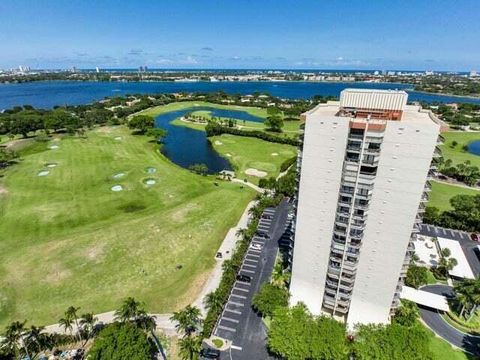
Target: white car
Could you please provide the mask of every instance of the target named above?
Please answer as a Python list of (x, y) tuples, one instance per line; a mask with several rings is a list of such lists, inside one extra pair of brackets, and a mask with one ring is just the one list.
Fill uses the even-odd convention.
[(250, 248), (256, 250), (261, 250), (262, 248), (263, 247), (259, 244), (252, 243), (251, 245), (250, 243)]

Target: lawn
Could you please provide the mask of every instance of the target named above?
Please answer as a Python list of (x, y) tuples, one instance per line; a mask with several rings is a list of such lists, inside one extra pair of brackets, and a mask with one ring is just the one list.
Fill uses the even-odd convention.
[[(467, 160), (470, 160), (472, 164), (480, 167), (480, 156), (472, 154), (464, 150), (463, 151), (463, 147), (476, 140), (480, 140), (480, 132), (469, 132), (453, 131), (449, 132), (442, 133), (442, 135), (445, 139), (444, 145), (441, 145), (441, 149), (444, 159), (451, 159), (454, 164), (461, 163)], [(453, 140), (459, 144), (454, 147), (452, 145)]]
[(443, 183), (435, 181), (430, 181), (432, 186), (432, 190), (429, 194), (429, 199), (428, 206), (433, 206), (438, 208), (442, 211), (453, 209), (452, 208), (449, 201), (453, 196), (462, 194), (467, 195), (473, 195), (480, 194), (480, 191), (465, 188), (458, 186)]
[(296, 155), (296, 149), (294, 146), (269, 142), (255, 138), (236, 136), (228, 134), (211, 137), (210, 140), (216, 151), (231, 162), (235, 170), (237, 177), (241, 179), (247, 178), (251, 182), (258, 184), (259, 177), (246, 175), (245, 170), (252, 168), (268, 173), (266, 177), (276, 177), (280, 171), (280, 165), (286, 160)]
[[(56, 322), (69, 305), (81, 306), (80, 313), (90, 311), (97, 313), (115, 309), (124, 297), (132, 296), (145, 302), (149, 311), (160, 313), (176, 310), (194, 300), (214, 264), (214, 255), (229, 228), (234, 226), (247, 204), (254, 196), (253, 191), (238, 184), (223, 182), (214, 187), (214, 178), (195, 175), (170, 163), (146, 137), (133, 136), (123, 127), (103, 128), (87, 133), (88, 138), (68, 137), (58, 138), (47, 145), (58, 145), (56, 150), (49, 150), (44, 142), (22, 150), (22, 162), (3, 171), (0, 185), (0, 327), (13, 320), (29, 320), (30, 324), (44, 325)], [(47, 176), (39, 177), (37, 172), (46, 169), (46, 163), (57, 163)], [(144, 184), (145, 178), (153, 178), (158, 182), (151, 187)], [(113, 185), (122, 185), (124, 190), (119, 192), (110, 191)], [(146, 167), (154, 167), (157, 171), (151, 175), (145, 172)], [(119, 173), (126, 174), (117, 180), (112, 177)]]
[(465, 353), (460, 350), (455, 349), (448, 343), (444, 340), (440, 338), (435, 336), (431, 330), (427, 329), (430, 338), (430, 342), (429, 347), (433, 354), (433, 359), (438, 360), (466, 360), (473, 359), (473, 357), (469, 357), (469, 355)]
[(184, 101), (180, 102), (176, 102), (165, 105), (158, 106), (147, 109), (140, 113), (144, 115), (156, 116), (163, 113), (180, 110), (188, 108), (195, 106), (204, 106), (221, 109), (230, 110), (237, 110), (244, 111), (252, 115), (265, 118), (267, 116), (267, 112), (265, 108), (253, 107), (230, 105), (223, 105), (201, 101)]

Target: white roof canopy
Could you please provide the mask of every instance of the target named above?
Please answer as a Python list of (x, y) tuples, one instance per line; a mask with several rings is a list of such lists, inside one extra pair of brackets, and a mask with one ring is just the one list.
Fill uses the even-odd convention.
[(447, 248), (450, 250), (451, 254), (450, 258), (455, 258), (458, 264), (449, 272), (450, 275), (459, 278), (464, 278), (473, 279), (475, 278), (467, 259), (459, 242), (454, 240), (438, 237), (438, 243), (441, 249)]
[(426, 291), (418, 290), (414, 288), (406, 286), (402, 286), (402, 291), (400, 295), (401, 298), (412, 301), (418, 304), (443, 311), (449, 311), (449, 308), (447, 300), (444, 296), (431, 293)]

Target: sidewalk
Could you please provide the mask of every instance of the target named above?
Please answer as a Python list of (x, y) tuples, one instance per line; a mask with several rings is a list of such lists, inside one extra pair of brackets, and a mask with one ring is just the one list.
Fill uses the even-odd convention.
[(222, 258), (220, 259), (216, 258), (216, 264), (208, 280), (205, 284), (197, 298), (192, 305), (198, 307), (205, 316), (206, 310), (203, 303), (204, 297), (209, 293), (215, 290), (219, 286), (222, 274), (222, 265), (224, 261), (231, 258), (237, 240), (241, 240), (236, 235), (237, 231), (242, 228), (246, 228), (248, 223), (249, 216), (248, 211), (255, 203), (255, 201), (251, 201), (247, 206), (239, 221), (236, 226), (230, 229), (227, 234), (218, 251), (222, 253)]
[(257, 191), (257, 192), (264, 193), (268, 190), (261, 188), (254, 184), (249, 182), (244, 182), (246, 181), (236, 178), (234, 178), (230, 181), (242, 184), (250, 187)]

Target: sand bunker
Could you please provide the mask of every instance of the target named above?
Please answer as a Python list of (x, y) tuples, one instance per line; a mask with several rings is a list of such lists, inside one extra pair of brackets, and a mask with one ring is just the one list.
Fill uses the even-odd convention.
[(224, 144), (220, 141), (216, 140), (215, 143), (215, 145), (222, 145)]
[(157, 170), (156, 168), (152, 167), (147, 167), (145, 170), (145, 172), (151, 174), (151, 173), (155, 173)]
[(46, 176), (50, 173), (49, 172), (48, 170), (43, 170), (39, 172), (38, 172), (37, 176), (44, 177), (42, 176)]
[(50, 145), (49, 148), (50, 149), (54, 150), (59, 148), (59, 146), (57, 145)]
[(57, 163), (48, 163), (44, 165), (48, 168), (55, 168), (57, 165)]
[(125, 173), (121, 172), (120, 173), (114, 174), (113, 177), (114, 179), (118, 179), (124, 177), (125, 175)]
[(271, 153), (272, 156), (277, 156), (280, 154), (273, 152), (275, 153)]
[(250, 169), (245, 170), (245, 174), (251, 176), (259, 177), (263, 177), (267, 176), (267, 172), (262, 171), (252, 168), (248, 168)]
[(0, 187), (0, 196), (6, 195), (8, 194), (8, 190), (5, 188), (1, 186)]
[(122, 137), (118, 136), (113, 139), (118, 141), (123, 139), (122, 138)]
[(224, 154), (228, 157), (232, 157), (233, 156), (229, 153)]
[(157, 181), (155, 179), (149, 178), (144, 180), (143, 179), (144, 184), (151, 186), (152, 185), (156, 184)]
[(124, 188), (120, 185), (114, 185), (116, 186), (112, 186), (111, 189), (112, 191), (117, 192), (124, 190), (122, 189)]

